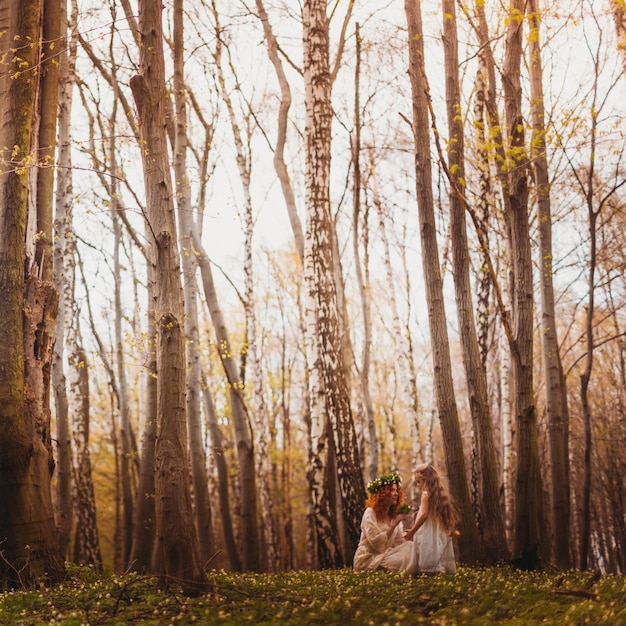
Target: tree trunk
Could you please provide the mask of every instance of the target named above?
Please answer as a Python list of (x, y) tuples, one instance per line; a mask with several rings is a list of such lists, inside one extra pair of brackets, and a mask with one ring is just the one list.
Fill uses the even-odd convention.
[(212, 515), (209, 497), (206, 455), (202, 434), (200, 339), (198, 327), (197, 292), (196, 272), (197, 266), (192, 243), (193, 220), (190, 185), (187, 175), (187, 96), (184, 73), (184, 41), (183, 0), (174, 0), (174, 99), (175, 103), (174, 154), (174, 169), (178, 203), (177, 215), (179, 224), (182, 255), (185, 314), (185, 334), (187, 345), (187, 389), (186, 402), (191, 470), (195, 505), (194, 509), (195, 523), (199, 541), (200, 557), (203, 564), (209, 561), (215, 550), (212, 522)]
[[(28, 585), (39, 579), (59, 580), (65, 572), (57, 541), (51, 496), (51, 472), (53, 468), (50, 434), (50, 418), (48, 402), (49, 382), (57, 301), (56, 293), (51, 283), (24, 276), (30, 152), (32, 140), (35, 83), (32, 71), (39, 61), (37, 47), (28, 42), (39, 41), (38, 22), (40, 3), (36, 0), (15, 3), (11, 0), (1, 0), (0, 5), (0, 30), (5, 48), (19, 46), (20, 53), (10, 57), (0, 68), (0, 148), (0, 289), (3, 296), (3, 314), (0, 319), (0, 533), (3, 557), (0, 567), (0, 578), (7, 586)], [(56, 117), (56, 94), (50, 106)], [(51, 200), (48, 236), (51, 242)], [(51, 281), (51, 270), (45, 280)], [(52, 60), (46, 59), (47, 70)], [(28, 382), (28, 396), (24, 390)]]
[[(361, 303), (363, 330), (363, 347), (362, 360), (359, 371), (365, 416), (365, 423), (367, 435), (367, 448), (369, 452), (367, 464), (367, 474), (368, 480), (375, 479), (379, 474), (379, 444), (369, 380), (371, 356), (371, 310), (369, 276), (369, 253), (368, 244), (369, 234), (368, 230), (367, 211), (361, 218), (361, 174), (360, 161), (361, 143), (360, 139), (361, 123), (359, 91), (360, 79), (360, 40), (359, 26), (357, 23), (355, 32), (356, 48), (354, 134), (352, 140), (352, 157), (354, 173), (353, 192), (353, 247), (355, 262), (355, 270)], [(363, 250), (364, 258), (362, 263), (360, 252), (361, 244), (360, 229), (363, 225)]]
[(409, 34), (409, 74), (411, 81), (413, 105), (413, 127), (415, 146), (415, 162), (416, 184), (421, 240), (421, 252), (431, 339), (436, 399), (444, 445), (447, 472), (452, 499), (459, 511), (461, 539), (459, 544), (462, 560), (466, 562), (477, 561), (479, 554), (478, 534), (474, 524), (467, 480), (460, 427), (455, 399), (441, 275), (435, 225), (430, 154), (429, 125), (423, 55), (423, 37), (420, 2), (415, 0), (404, 0)]
[[(476, 272), (476, 332), (481, 365), (485, 373), (486, 384), (488, 389), (487, 374), (487, 367), (489, 352), (489, 333), (494, 324), (491, 320), (490, 277), (488, 266), (490, 256), (489, 243), (489, 226), (492, 201), (489, 154), (486, 143), (485, 122), (485, 103), (486, 91), (485, 80), (486, 72), (484, 50), (478, 53), (478, 68), (476, 74), (473, 105), (474, 119), (473, 127), (474, 131), (475, 149), (474, 161), (478, 170), (479, 192), (477, 196), (475, 212), (479, 227), (484, 234), (479, 251), (478, 268)], [(483, 522), (483, 514), (480, 507), (480, 469), (477, 433), (473, 429), (472, 441), (471, 494), (479, 531), (482, 532)], [(505, 526), (503, 521), (503, 531)]]
[[(122, 306), (122, 265), (120, 260), (121, 246), (121, 228), (118, 212), (120, 208), (118, 201), (119, 196), (118, 187), (115, 181), (115, 147), (111, 145), (110, 155), (112, 176), (111, 195), (111, 216), (114, 239), (113, 265), (114, 293), (114, 319), (118, 398), (120, 417), (120, 427), (119, 436), (121, 440), (120, 473), (122, 500), (122, 565), (125, 570), (128, 566), (132, 547), (133, 527), (133, 497), (131, 486), (130, 466), (131, 460), (130, 427), (130, 410), (128, 400), (128, 385), (125, 364), (124, 347), (125, 339), (122, 328), (122, 322), (124, 314)], [(112, 124), (112, 137), (117, 134), (113, 131), (116, 125)]]
[(284, 158), (288, 120), (288, 115), (292, 99), (289, 85), (278, 51), (278, 46), (265, 9), (262, 0), (255, 0), (259, 18), (262, 22), (264, 35), (267, 45), (269, 58), (274, 67), (280, 88), (281, 94), (277, 128), (277, 135), (273, 161), (275, 170), (280, 183), (294, 237), (295, 244), (298, 255), (302, 264), (304, 256), (304, 238), (302, 226), (297, 210), (294, 192)]
[(147, 292), (148, 310), (146, 335), (148, 344), (148, 360), (145, 370), (145, 390), (144, 423), (141, 444), (139, 475), (133, 532), (133, 540), (128, 566), (133, 570), (143, 572), (158, 569), (158, 544), (155, 540), (156, 532), (155, 485), (155, 457), (157, 410), (157, 373), (155, 348), (156, 344), (156, 330), (154, 322), (153, 291), (154, 280), (152, 276), (151, 264), (147, 262)]
[[(516, 491), (513, 485), (516, 454), (513, 441), (515, 428), (513, 424), (511, 355), (514, 350), (510, 327), (509, 314), (503, 305), (512, 298), (506, 296), (511, 292), (510, 280), (506, 280), (504, 285), (500, 290), (499, 310), (501, 321), (501, 332), (498, 341), (500, 395), (500, 416), (502, 439), (502, 477), (504, 497), (504, 505), (507, 533), (509, 539), (513, 532), (515, 509), (514, 496)], [(479, 59), (484, 71), (483, 101), (486, 111), (487, 126), (489, 130), (485, 144), (487, 150), (491, 148), (494, 152), (495, 169), (502, 192), (503, 212), (505, 216), (511, 213), (510, 204), (509, 183), (504, 165), (506, 161), (505, 147), (497, 102), (496, 68), (487, 21), (484, 2), (478, 1), (474, 5), (477, 16), (477, 32), (480, 49)], [(485, 238), (484, 259), (489, 259)], [(494, 290), (499, 288), (493, 276)], [(479, 127), (482, 121), (480, 116), (478, 123)], [(483, 182), (483, 191), (487, 182)], [(484, 173), (483, 180), (488, 175)], [(486, 161), (484, 167), (488, 167)]]
[(458, 47), (455, 5), (455, 0), (442, 0), (443, 36), (445, 60), (447, 116), (450, 135), (448, 145), (448, 163), (455, 188), (450, 194), (450, 223), (453, 259), (453, 272), (458, 319), (469, 398), (469, 402), (479, 465), (480, 502), (484, 561), (488, 563), (501, 562), (508, 557), (504, 521), (499, 499), (497, 465), (492, 421), (487, 392), (486, 373), (481, 358), (473, 311), (470, 281), (469, 252), (465, 215), (465, 167), (464, 140), (458, 71)]
[(52, 230), (55, 169), (54, 171), (59, 89), (59, 64), (57, 58), (61, 29), (60, 0), (43, 0), (42, 39), (41, 55), (39, 63), (40, 81), (37, 100), (39, 129), (35, 138), (37, 147), (38, 165), (36, 171), (36, 182), (37, 232), (35, 262), (39, 267), (39, 276), (47, 281), (52, 279), (53, 256), (52, 251)]
[(183, 261), (185, 282), (185, 323), (187, 342), (187, 365), (188, 371), (187, 400), (189, 447), (194, 496), (194, 508), (195, 522), (199, 540), (200, 556), (203, 564), (209, 562), (215, 552), (215, 543), (212, 518), (212, 509), (210, 500), (207, 470), (207, 457), (203, 437), (201, 404), (202, 396), (200, 349), (201, 343), (198, 325), (197, 290), (197, 282), (191, 272), (196, 266), (195, 259), (189, 248), (183, 248), (191, 257)]
[(309, 473), (313, 502), (318, 558), (320, 567), (339, 567), (351, 561), (360, 537), (360, 527), (365, 491), (351, 410), (340, 335), (340, 318), (334, 273), (332, 222), (330, 212), (330, 158), (332, 109), (330, 101), (331, 79), (329, 72), (329, 26), (326, 14), (326, 0), (306, 0), (303, 5), (304, 70), (306, 113), (306, 183), (307, 225), (305, 243), (305, 272), (306, 298), (305, 313), (307, 356), (310, 370), (309, 387), (311, 410), (312, 462)]
[[(119, 201), (120, 194), (118, 182), (117, 150), (115, 140), (117, 136), (116, 123), (118, 100), (113, 102), (113, 107), (109, 122), (109, 165), (110, 181), (108, 185), (111, 207), (110, 214), (112, 223), (113, 239), (114, 320), (115, 361), (116, 371), (111, 367), (110, 375), (112, 380), (116, 379), (116, 383), (111, 386), (115, 389), (120, 421), (119, 436), (121, 447), (119, 460), (121, 496), (121, 544), (120, 548), (121, 564), (124, 571), (129, 567), (133, 536), (133, 519), (134, 507), (131, 476), (131, 459), (132, 455), (131, 434), (131, 420), (128, 393), (128, 382), (126, 373), (124, 347), (124, 337), (122, 326), (124, 315), (122, 303), (122, 264), (120, 258), (122, 242), (121, 222), (120, 218), (121, 208)], [(117, 68), (112, 65), (114, 91), (118, 91)]]
[(598, 220), (602, 204), (597, 209), (594, 204), (595, 188), (595, 165), (599, 110), (597, 97), (598, 79), (596, 74), (594, 84), (593, 96), (589, 106), (590, 112), (590, 157), (584, 189), (588, 219), (590, 251), (589, 249), (588, 301), (585, 311), (585, 333), (586, 347), (583, 373), (580, 377), (580, 388), (584, 436), (582, 501), (580, 507), (581, 518), (580, 539), (580, 568), (584, 570), (589, 567), (590, 557), (591, 525), (592, 448), (593, 441), (592, 432), (592, 412), (589, 391), (594, 361), (594, 324), (597, 257), (597, 236)]
[(537, 213), (538, 219), (541, 299), (542, 355), (545, 383), (546, 401), (551, 468), (552, 496), (552, 528), (556, 564), (564, 570), (572, 567), (570, 551), (570, 510), (568, 452), (568, 422), (567, 397), (564, 387), (565, 381), (557, 335), (557, 326), (553, 280), (553, 271), (551, 199), (545, 136), (546, 132), (544, 121), (545, 112), (542, 82), (543, 78), (539, 27), (541, 18), (536, 0), (529, 0), (526, 10), (528, 14), (530, 27), (529, 41), (532, 131), (531, 156), (537, 193)]
[(68, 324), (69, 314), (73, 307), (69, 282), (72, 274), (66, 266), (65, 244), (72, 232), (73, 189), (70, 126), (73, 87), (75, 83), (76, 37), (67, 31), (75, 29), (77, 14), (76, 0), (72, 2), (71, 20), (68, 25), (67, 12), (67, 0), (61, 0), (61, 43), (59, 55), (59, 74), (58, 159), (56, 205), (54, 232), (55, 242), (53, 255), (53, 277), (55, 288), (60, 297), (56, 323), (53, 361), (51, 377), (55, 403), (57, 451), (56, 516), (60, 554), (67, 559), (73, 515), (71, 483), (72, 457), (64, 358), (65, 330)]
[(479, 174), (479, 190), (476, 213), (480, 226), (485, 234), (484, 242), (479, 252), (481, 259), (476, 288), (477, 334), (483, 368), (487, 371), (489, 332), (492, 325), (490, 318), (490, 278), (487, 266), (487, 258), (489, 254), (489, 225), (493, 198), (490, 171), (489, 151), (487, 145), (486, 130), (485, 102), (487, 95), (486, 76), (487, 72), (484, 49), (478, 55), (479, 64), (475, 82), (474, 107), (474, 133), (476, 149), (475, 161)]
[(507, 158), (505, 162), (508, 181), (509, 210), (506, 215), (511, 236), (511, 248), (513, 281), (512, 302), (512, 328), (513, 336), (512, 357), (515, 411), (517, 426), (517, 457), (515, 503), (515, 536), (514, 557), (517, 564), (524, 568), (535, 569), (544, 555), (542, 513), (542, 489), (539, 462), (537, 426), (533, 387), (533, 302), (532, 261), (529, 235), (527, 169), (529, 165), (524, 140), (524, 121), (521, 108), (520, 66), (522, 50), (522, 30), (525, 0), (512, 0), (509, 10), (509, 22), (506, 40), (503, 79), (507, 133)]
[(228, 470), (222, 434), (219, 428), (217, 415), (212, 395), (207, 383), (203, 378), (202, 389), (206, 412), (207, 428), (210, 447), (217, 471), (218, 481), (218, 495), (220, 506), (220, 516), (224, 539), (231, 569), (235, 571), (242, 571), (242, 564), (237, 547), (231, 514), (230, 505), (232, 499), (229, 484)]
[[(290, 372), (289, 363), (286, 357), (286, 342), (283, 340), (281, 349), (280, 388), (280, 403), (279, 412), (282, 418), (282, 424), (284, 443), (283, 450), (284, 458), (281, 469), (281, 479), (283, 502), (282, 528), (283, 532), (283, 547), (281, 551), (283, 569), (289, 571), (297, 568), (294, 541), (294, 523), (293, 516), (292, 491), (293, 476), (292, 471), (292, 430), (291, 413), (288, 399), (290, 395), (289, 390)], [(283, 308), (281, 304), (282, 337), (286, 338), (286, 328)]]
[(89, 446), (90, 414), (89, 364), (81, 343), (79, 327), (75, 324), (70, 330), (67, 337), (69, 369), (68, 375), (70, 406), (70, 422), (72, 426), (74, 461), (73, 467), (74, 507), (76, 518), (73, 555), (73, 560), (76, 564), (91, 566), (97, 571), (102, 571), (102, 564), (96, 515), (96, 506)]
[(172, 189), (167, 148), (164, 102), (166, 98), (162, 32), (162, 4), (156, 0), (139, 0), (140, 54), (140, 73), (131, 78), (131, 86), (139, 114), (139, 127), (141, 139), (145, 148), (142, 152), (146, 197), (146, 218), (152, 236), (150, 262), (153, 266), (157, 346), (157, 425), (155, 486), (157, 537), (161, 559), (161, 577), (164, 584), (169, 578), (182, 582), (186, 592), (194, 593), (205, 576), (199, 564), (198, 548), (190, 497), (185, 402), (185, 341), (183, 329), (183, 306)]
[(257, 513), (257, 503), (256, 476), (253, 445), (248, 412), (242, 392), (242, 386), (236, 362), (234, 358), (223, 315), (218, 300), (209, 259), (204, 251), (200, 241), (194, 232), (194, 246), (201, 272), (204, 294), (210, 313), (215, 333), (219, 356), (228, 380), (232, 416), (237, 442), (237, 456), (239, 464), (239, 478), (241, 502), (240, 510), (242, 525), (243, 554), (242, 565), (245, 571), (259, 571), (261, 562), (260, 541)]

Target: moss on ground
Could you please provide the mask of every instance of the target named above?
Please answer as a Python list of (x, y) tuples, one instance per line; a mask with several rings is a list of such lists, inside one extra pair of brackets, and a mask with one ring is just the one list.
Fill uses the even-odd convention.
[(626, 625), (626, 576), (606, 576), (594, 579), (590, 572), (522, 572), (507, 568), (459, 568), (456, 574), (425, 575), (414, 577), (385, 573), (356, 573), (350, 569), (315, 572), (293, 572), (277, 574), (241, 574), (222, 571), (208, 573), (206, 588), (196, 597), (186, 596), (176, 584), (160, 589), (157, 579), (136, 574), (99, 576), (89, 569), (70, 567), (68, 579), (61, 585), (24, 591), (11, 591), (0, 594), (0, 623), (25, 626), (46, 624), (85, 625), (166, 625), (189, 624), (218, 625), (327, 625), (334, 624), (366, 625), (427, 624), (431, 625), (538, 624), (595, 624)]

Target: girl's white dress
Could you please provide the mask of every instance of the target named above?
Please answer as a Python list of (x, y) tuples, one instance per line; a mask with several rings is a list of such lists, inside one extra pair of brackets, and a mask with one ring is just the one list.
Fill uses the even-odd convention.
[(456, 567), (453, 540), (449, 532), (431, 512), (414, 537), (414, 560), (416, 572), (446, 572), (455, 573)]
[(363, 515), (361, 525), (361, 534), (360, 541), (354, 556), (353, 564), (354, 570), (359, 572), (378, 569), (404, 573), (412, 573), (414, 568), (414, 555), (413, 542), (404, 539), (404, 529), (401, 523), (396, 526), (390, 537), (387, 536), (388, 524), (378, 521), (373, 508), (367, 507)]

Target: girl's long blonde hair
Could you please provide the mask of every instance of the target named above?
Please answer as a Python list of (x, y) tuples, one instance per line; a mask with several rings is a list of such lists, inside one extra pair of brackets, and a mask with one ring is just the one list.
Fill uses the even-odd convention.
[(429, 495), (429, 510), (443, 525), (449, 531), (453, 531), (458, 521), (458, 515), (454, 506), (451, 502), (437, 471), (431, 464), (424, 464), (417, 467), (415, 471), (415, 477), (421, 477), (424, 486)]

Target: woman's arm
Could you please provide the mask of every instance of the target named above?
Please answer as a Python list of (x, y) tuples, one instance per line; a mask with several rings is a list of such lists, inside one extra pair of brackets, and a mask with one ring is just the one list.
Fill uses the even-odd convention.
[(382, 553), (388, 548), (389, 536), (388, 530), (383, 524), (379, 525), (375, 513), (373, 509), (368, 507), (364, 513), (361, 526), (362, 538), (366, 541), (370, 548), (374, 553)]
[(413, 525), (407, 533), (405, 533), (405, 539), (412, 539), (415, 534), (419, 528), (423, 525), (427, 518), (429, 513), (429, 499), (428, 492), (422, 491), (421, 498), (419, 510)]

